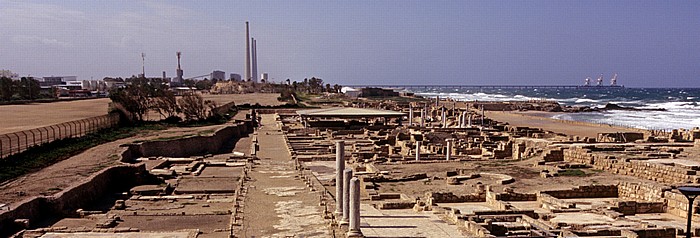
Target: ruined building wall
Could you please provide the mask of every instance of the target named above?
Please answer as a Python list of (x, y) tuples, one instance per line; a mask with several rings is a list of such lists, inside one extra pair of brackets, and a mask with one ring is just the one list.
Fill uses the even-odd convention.
[(243, 135), (248, 134), (252, 131), (253, 126), (251, 121), (245, 121), (217, 130), (212, 136), (198, 136), (162, 141), (149, 141), (138, 144), (133, 144), (128, 146), (128, 152), (123, 152), (131, 159), (141, 157), (161, 156), (172, 157), (188, 157), (194, 155), (200, 155), (212, 153), (218, 153), (224, 145), (234, 138), (239, 138)]
[(591, 165), (596, 169), (604, 170), (616, 174), (628, 175), (659, 182), (670, 183), (700, 183), (700, 177), (696, 176), (696, 171), (682, 168), (635, 160), (629, 161), (620, 160), (616, 159), (612, 156), (608, 156), (600, 154), (593, 154), (589, 149), (575, 148), (564, 150), (564, 160), (568, 162), (579, 163)]
[(614, 197), (618, 197), (618, 189), (617, 185), (589, 185), (587, 186), (582, 186), (576, 187), (572, 189), (566, 190), (555, 190), (543, 191), (541, 192), (560, 199), (581, 198), (595, 198)]
[(76, 209), (87, 205), (94, 202), (109, 192), (121, 188), (134, 186), (139, 182), (139, 178), (138, 174), (145, 172), (145, 167), (142, 163), (141, 165), (123, 165), (106, 168), (92, 175), (82, 182), (51, 196), (44, 196), (31, 198), (21, 202), (11, 209), (7, 211), (0, 212), (0, 236), (4, 235), (8, 232), (16, 231), (22, 228), (13, 223), (15, 219), (29, 219), (30, 223), (46, 219), (50, 216), (68, 216), (74, 213)]

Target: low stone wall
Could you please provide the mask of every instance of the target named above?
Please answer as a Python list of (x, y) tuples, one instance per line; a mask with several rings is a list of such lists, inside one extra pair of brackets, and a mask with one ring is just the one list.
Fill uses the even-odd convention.
[(676, 238), (676, 230), (673, 228), (643, 228), (645, 229), (626, 230), (622, 230), (620, 236), (627, 238)]
[(589, 185), (587, 186), (581, 186), (566, 190), (555, 190), (543, 191), (540, 193), (544, 193), (560, 199), (581, 198), (601, 198), (618, 197), (618, 189), (617, 185)]
[(497, 237), (493, 235), (488, 230), (479, 224), (475, 222), (471, 221), (465, 221), (462, 226), (467, 233), (472, 236), (477, 237), (489, 237), (489, 238), (493, 237)]
[(664, 192), (671, 190), (671, 187), (667, 186), (659, 185), (655, 185), (647, 183), (638, 183), (622, 182), (618, 184), (618, 197), (622, 199), (628, 199), (640, 201), (657, 202), (664, 201)]
[(234, 138), (238, 138), (253, 132), (253, 127), (251, 120), (237, 122), (233, 125), (217, 130), (212, 136), (196, 136), (170, 140), (164, 141), (149, 141), (136, 144), (132, 144), (128, 145), (128, 152), (124, 152), (122, 162), (132, 162), (128, 159), (143, 157), (163, 156), (168, 157), (188, 157), (194, 155), (200, 155), (218, 153), (224, 145)]
[(575, 208), (575, 203), (573, 203), (567, 202), (544, 193), (539, 193), (537, 197), (538, 202), (545, 208), (552, 210), (568, 209)]
[[(664, 197), (666, 200), (666, 212), (683, 218), (687, 218), (688, 206), (688, 201), (686, 197), (677, 191), (664, 191)], [(696, 211), (693, 215), (693, 221), (700, 221), (700, 216), (696, 213), (700, 208), (700, 199), (696, 199), (693, 204), (693, 210)]]
[(58, 193), (51, 196), (47, 196), (35, 197), (21, 202), (9, 210), (0, 212), (0, 236), (8, 235), (23, 228), (14, 223), (14, 219), (28, 219), (31, 223), (54, 216), (63, 217), (73, 215), (76, 210), (98, 200), (105, 194), (134, 186), (142, 182), (142, 176), (137, 176), (140, 174), (146, 175), (145, 165), (123, 165), (106, 168), (88, 177), (85, 181), (70, 187)]
[(596, 169), (604, 170), (613, 173), (633, 176), (654, 181), (669, 183), (700, 183), (700, 177), (696, 176), (696, 171), (685, 168), (670, 166), (648, 162), (635, 160), (629, 161), (619, 160), (612, 156), (600, 154), (594, 154), (588, 149), (578, 147), (570, 149), (564, 151), (564, 160), (568, 162), (579, 163), (591, 165)]
[(649, 213), (661, 213), (665, 212), (666, 207), (664, 202), (653, 202), (631, 201), (616, 201), (612, 209), (625, 215), (631, 215)]
[(377, 208), (382, 210), (389, 209), (410, 209), (414, 207), (416, 203), (415, 201), (394, 201), (390, 202), (382, 202), (377, 204)]
[(475, 202), (486, 202), (486, 194), (475, 194), (455, 195), (450, 192), (446, 193), (436, 192), (426, 192), (425, 196), (427, 200), (430, 205), (437, 203), (452, 203)]

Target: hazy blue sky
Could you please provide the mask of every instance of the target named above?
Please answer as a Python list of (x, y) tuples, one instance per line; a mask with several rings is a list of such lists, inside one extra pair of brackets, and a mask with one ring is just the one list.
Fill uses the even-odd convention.
[(581, 84), (584, 78), (605, 74), (606, 84), (613, 73), (619, 73), (619, 82), (628, 86), (700, 86), (700, 1), (396, 1), (98, 1), (86, 0), (26, 1), (0, 0), (0, 69), (9, 69), (23, 75), (43, 76), (56, 75), (76, 75), (81, 79), (100, 79), (106, 76), (127, 77), (141, 72), (140, 52), (146, 53), (146, 75), (159, 76), (163, 70), (174, 76), (176, 65), (175, 51), (183, 51), (182, 63), (186, 77), (208, 74), (213, 70), (243, 73), (245, 52), (245, 20), (251, 21), (251, 33), (258, 41), (259, 72), (267, 72), (277, 81), (315, 76), (332, 83), (349, 84)]

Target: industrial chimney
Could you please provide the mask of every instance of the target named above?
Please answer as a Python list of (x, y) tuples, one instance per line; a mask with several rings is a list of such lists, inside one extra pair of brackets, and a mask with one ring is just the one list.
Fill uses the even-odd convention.
[(251, 79), (251, 54), (250, 43), (249, 26), (249, 22), (246, 21), (246, 54), (245, 77), (245, 81), (250, 81)]

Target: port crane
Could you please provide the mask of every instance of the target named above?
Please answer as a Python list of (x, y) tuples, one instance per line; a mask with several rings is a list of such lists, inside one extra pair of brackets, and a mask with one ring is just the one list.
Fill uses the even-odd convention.
[(613, 77), (611, 79), (611, 86), (617, 86), (617, 73), (615, 73)]

